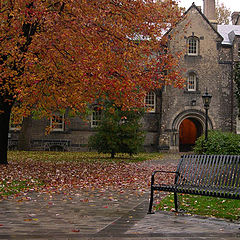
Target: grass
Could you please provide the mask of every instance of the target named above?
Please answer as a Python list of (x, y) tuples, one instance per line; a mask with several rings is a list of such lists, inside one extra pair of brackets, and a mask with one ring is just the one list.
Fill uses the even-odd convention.
[(116, 156), (114, 159), (110, 157), (110, 154), (99, 154), (95, 152), (59, 152), (37, 151), (9, 151), (8, 154), (8, 160), (11, 161), (25, 161), (29, 159), (39, 161), (47, 161), (62, 162), (66, 161), (87, 162), (106, 161), (111, 162), (122, 162), (120, 161), (129, 162), (139, 162), (147, 160), (155, 159), (159, 159), (162, 155), (159, 153), (140, 153), (131, 157), (127, 154), (116, 154)]
[(23, 181), (15, 180), (13, 181), (0, 181), (0, 195), (3, 196), (8, 196), (19, 193), (20, 192), (24, 190), (25, 191), (29, 189), (36, 188), (34, 187), (39, 186), (43, 184), (37, 180), (32, 181), (34, 182), (29, 183), (28, 181)]
[[(57, 181), (49, 181), (56, 189), (56, 184), (62, 185), (61, 178), (63, 178), (70, 186), (75, 181), (68, 169), (76, 163), (86, 163), (87, 167), (83, 171), (89, 171), (89, 174), (91, 174), (95, 166), (98, 167), (100, 162), (109, 163), (110, 167), (115, 168), (114, 163), (124, 162), (125, 163), (131, 163), (140, 162), (146, 160), (157, 159), (161, 158), (161, 154), (157, 153), (141, 153), (131, 157), (126, 154), (117, 154), (116, 158), (112, 159), (109, 154), (99, 154), (95, 152), (67, 152), (21, 151), (8, 151), (8, 160), (10, 164), (3, 167), (3, 170), (0, 174), (0, 196), (8, 196), (33, 190), (37, 191), (43, 187), (44, 187), (45, 179), (48, 175), (48, 170), (43, 167), (46, 162), (46, 167), (50, 165), (49, 173), (51, 176), (51, 180), (53, 178)], [(59, 171), (57, 174), (54, 168), (55, 164), (59, 164)], [(91, 177), (85, 181), (91, 181)], [(101, 179), (105, 177), (99, 175)], [(82, 172), (77, 171), (79, 175)], [(85, 172), (82, 176), (85, 177)]]
[[(227, 199), (210, 197), (193, 195), (183, 194), (182, 195), (178, 194), (179, 198), (179, 204), (180, 202), (179, 208), (188, 214), (199, 215), (214, 217), (227, 219), (232, 220), (240, 220), (240, 201), (238, 200)], [(162, 200), (156, 207), (157, 210), (161, 210), (170, 211), (174, 208), (174, 200), (173, 193)]]

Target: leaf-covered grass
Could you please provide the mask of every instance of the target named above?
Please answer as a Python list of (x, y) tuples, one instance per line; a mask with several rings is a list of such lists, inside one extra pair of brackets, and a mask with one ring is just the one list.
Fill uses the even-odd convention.
[(23, 180), (4, 181), (0, 181), (0, 195), (3, 196), (7, 196), (15, 194), (17, 194), (20, 192), (32, 189), (33, 190), (34, 190), (35, 186), (40, 186), (44, 184), (38, 181), (39, 180), (34, 180), (32, 179), (31, 181)]
[[(201, 196), (192, 195), (184, 194), (179, 194), (179, 204), (180, 202), (179, 208), (185, 212), (189, 214), (193, 214), (213, 217), (229, 219), (230, 220), (240, 220), (240, 201), (236, 200), (220, 198)], [(161, 210), (170, 211), (174, 209), (174, 199), (173, 194), (171, 194), (164, 198), (156, 207), (157, 210)]]
[(157, 169), (168, 170), (175, 170), (177, 164), (160, 165), (151, 165), (143, 160), (161, 159), (162, 155), (158, 153), (143, 153), (130, 157), (126, 154), (119, 154), (112, 160), (108, 154), (99, 154), (92, 152), (39, 152), (9, 151), (8, 156), (9, 165), (0, 165), (1, 169), (0, 174), (0, 199), (8, 195), (26, 196), (29, 192), (62, 193), (69, 194), (81, 190), (99, 190), (104, 191), (107, 189), (113, 189), (120, 192), (129, 189), (133, 189), (142, 192), (149, 190), (150, 178), (153, 171)]
[(59, 152), (39, 151), (9, 151), (8, 154), (8, 160), (11, 161), (25, 161), (30, 159), (33, 160), (42, 161), (65, 162), (72, 162), (70, 161), (79, 162), (94, 162), (98, 161), (105, 162), (105, 161), (110, 162), (122, 162), (120, 161), (129, 162), (137, 162), (154, 159), (158, 159), (162, 157), (160, 153), (140, 153), (131, 157), (130, 158), (128, 154), (116, 154), (116, 158), (112, 158), (111, 159), (110, 154), (99, 154), (95, 152)]

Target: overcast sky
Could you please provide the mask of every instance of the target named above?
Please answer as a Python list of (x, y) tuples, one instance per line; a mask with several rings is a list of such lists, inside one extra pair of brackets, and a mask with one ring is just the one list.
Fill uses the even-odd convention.
[[(219, 0), (219, 3), (225, 3), (223, 4), (233, 12), (234, 11), (239, 11), (240, 13), (240, 0)], [(203, 0), (177, 0), (179, 3), (179, 5), (185, 7), (187, 9), (188, 9), (194, 1), (197, 6), (203, 6)], [(217, 2), (217, 0), (216, 0), (216, 4)]]

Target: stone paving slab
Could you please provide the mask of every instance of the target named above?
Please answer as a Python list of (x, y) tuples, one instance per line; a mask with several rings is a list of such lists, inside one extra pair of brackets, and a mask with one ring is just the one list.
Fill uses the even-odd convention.
[(44, 233), (50, 234), (51, 235), (56, 233), (61, 234), (77, 233), (86, 234), (93, 234), (99, 232), (108, 225), (129, 212), (133, 208), (142, 201), (143, 193), (134, 191), (119, 192), (111, 191), (99, 191), (83, 192), (83, 191), (71, 196), (66, 196), (62, 194), (56, 194), (52, 195), (44, 194), (32, 194), (30, 199), (27, 201), (20, 201), (17, 199), (7, 200), (0, 202), (0, 235), (7, 234), (21, 234), (38, 235)]
[(231, 235), (231, 234), (235, 236), (236, 234), (240, 236), (240, 222), (236, 223), (215, 218), (211, 218), (198, 216), (192, 216), (184, 214), (179, 213), (158, 211), (154, 214), (149, 214), (145, 215), (143, 219), (139, 220), (132, 228), (125, 233), (127, 234), (131, 234), (135, 233), (140, 234), (145, 234), (150, 232), (156, 234), (163, 234), (194, 235), (198, 236), (203, 235), (201, 236), (216, 235)]
[[(125, 194), (119, 196), (119, 193), (105, 192), (100, 199), (86, 201), (80, 201), (76, 204), (77, 196), (67, 200), (63, 197), (63, 201), (55, 201), (64, 196), (57, 195), (51, 198), (51, 202), (46, 202), (47, 196), (41, 200), (33, 198), (33, 202), (22, 202), (18, 203), (15, 201), (5, 201), (0, 203), (1, 211), (0, 218), (1, 222), (0, 233), (0, 239), (79, 239), (83, 240), (94, 239), (112, 239), (116, 240), (125, 239), (166, 239), (197, 239), (228, 239), (226, 240), (240, 239), (240, 223), (238, 224), (216, 219), (204, 218), (197, 216), (175, 215), (174, 213), (158, 212), (150, 215), (146, 214), (148, 202), (145, 194), (132, 194), (131, 200), (126, 200)], [(112, 198), (117, 196), (123, 198), (116, 203), (106, 199)], [(105, 196), (104, 204), (109, 207), (102, 211), (102, 200)], [(2, 207), (8, 207), (5, 215)], [(45, 213), (39, 214), (37, 218), (38, 209), (40, 213), (43, 209)], [(24, 219), (30, 219), (31, 216), (32, 220), (24, 221)], [(138, 200), (138, 206), (134, 206)], [(50, 203), (50, 206), (44, 206)], [(54, 216), (60, 212), (60, 215)]]

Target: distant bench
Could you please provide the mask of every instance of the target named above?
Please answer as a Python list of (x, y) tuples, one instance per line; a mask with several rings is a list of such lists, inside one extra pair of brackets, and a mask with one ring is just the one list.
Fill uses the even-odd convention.
[(32, 140), (31, 142), (31, 146), (33, 149), (40, 148), (41, 150), (48, 151), (67, 151), (70, 145), (71, 145), (71, 141), (67, 139), (41, 139), (39, 140)]
[[(153, 213), (152, 208), (153, 205), (154, 191), (160, 191), (173, 192), (174, 196), (175, 210), (178, 211), (178, 204), (177, 193), (181, 193), (199, 195), (217, 197), (227, 198), (232, 199), (240, 199), (240, 156), (232, 155), (183, 155), (180, 160), (176, 171), (154, 171), (152, 175), (151, 182), (151, 191), (149, 207), (148, 214)], [(175, 174), (175, 179), (173, 184), (169, 185), (167, 184), (155, 183), (155, 175), (159, 173)]]

